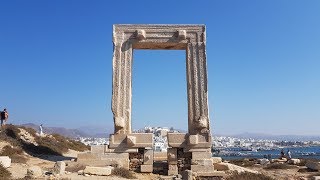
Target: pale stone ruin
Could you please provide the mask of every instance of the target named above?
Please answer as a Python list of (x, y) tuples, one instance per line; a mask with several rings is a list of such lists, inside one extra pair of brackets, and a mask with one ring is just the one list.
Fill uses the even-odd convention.
[(205, 25), (113, 25), (113, 41), (114, 45), (113, 60), (113, 80), (112, 103), (112, 110), (114, 118), (114, 134), (110, 134), (110, 142), (108, 147), (100, 146), (92, 147), (92, 153), (88, 154), (80, 154), (77, 161), (90, 165), (110, 165), (115, 164), (133, 170), (137, 169), (141, 172), (153, 172), (153, 165), (154, 161), (152, 148), (153, 144), (153, 133), (132, 133), (131, 125), (132, 75), (132, 53), (134, 49), (167, 49), (186, 50), (186, 60), (188, 108), (188, 133), (168, 133), (168, 141), (169, 147), (167, 155), (167, 167), (168, 175), (188, 174), (195, 173), (199, 176), (224, 176), (223, 172), (214, 170), (213, 160), (211, 152), (211, 144), (210, 124), (208, 106), (207, 74), (206, 51), (206, 38)]

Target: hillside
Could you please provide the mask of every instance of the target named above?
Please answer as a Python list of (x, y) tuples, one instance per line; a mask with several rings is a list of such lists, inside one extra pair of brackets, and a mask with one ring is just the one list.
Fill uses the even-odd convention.
[(51, 166), (54, 161), (71, 158), (65, 155), (71, 152), (69, 151), (80, 152), (86, 151), (91, 148), (82, 143), (65, 137), (58, 134), (50, 134), (39, 136), (34, 129), (22, 126), (18, 126), (9, 124), (0, 130), (0, 156), (9, 156), (11, 159), (12, 166), (7, 170), (1, 167), (0, 168), (0, 179), (8, 179), (8, 173), (19, 177), (19, 174), (21, 174), (21, 168), (25, 169), (31, 167), (36, 164), (46, 167), (50, 165)]
[[(97, 130), (96, 128), (90, 128), (90, 127), (74, 129), (70, 129), (62, 127), (50, 127), (44, 126), (43, 129), (44, 132), (48, 134), (58, 134), (62, 135), (66, 137), (73, 138), (73, 139), (79, 137), (108, 137), (109, 135), (110, 130), (106, 129), (108, 130), (101, 129)], [(39, 130), (39, 125), (38, 125), (31, 123), (28, 123), (20, 125), (22, 126), (31, 128), (38, 132)]]

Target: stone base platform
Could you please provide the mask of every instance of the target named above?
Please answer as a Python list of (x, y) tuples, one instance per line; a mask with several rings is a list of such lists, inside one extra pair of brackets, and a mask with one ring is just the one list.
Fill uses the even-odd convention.
[(82, 153), (77, 155), (77, 162), (83, 164), (83, 165), (99, 167), (112, 166), (118, 166), (123, 167), (127, 169), (129, 169), (129, 153), (106, 153), (102, 154), (94, 153)]

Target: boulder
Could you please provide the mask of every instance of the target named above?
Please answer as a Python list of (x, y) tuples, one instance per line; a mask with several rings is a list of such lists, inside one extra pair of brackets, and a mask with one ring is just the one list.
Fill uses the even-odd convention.
[(65, 174), (65, 169), (66, 165), (65, 162), (61, 161), (57, 161), (54, 166), (53, 171), (54, 174), (57, 174), (61, 175)]
[(7, 156), (0, 156), (0, 163), (1, 163), (3, 167), (7, 168), (11, 166), (11, 158), (10, 158)]
[(264, 165), (266, 165), (270, 163), (270, 161), (268, 159), (264, 158), (263, 159), (259, 159), (259, 164)]
[(84, 170), (80, 170), (76, 173), (78, 173), (78, 175), (83, 175), (84, 174)]
[(220, 163), (214, 164), (214, 169), (220, 171), (235, 171), (239, 173), (246, 172), (254, 173), (256, 174), (259, 172), (250, 169), (235, 165), (230, 163), (225, 163), (224, 162)]
[(86, 168), (84, 170), (84, 174), (97, 175), (102, 176), (106, 176), (111, 175), (112, 171), (114, 168), (110, 166), (104, 167), (96, 167), (86, 166)]
[(320, 180), (320, 176), (314, 176), (313, 175), (312, 180)]
[(287, 162), (287, 159), (286, 158), (283, 158), (279, 159), (272, 159), (272, 162), (278, 162), (282, 163)]
[(220, 157), (211, 157), (211, 159), (213, 163), (213, 164), (220, 163), (222, 162), (222, 158)]
[(292, 158), (293, 159), (288, 160), (288, 164), (295, 165), (299, 164), (301, 162), (300, 159), (296, 159)]
[(306, 163), (306, 167), (308, 167), (310, 169), (314, 170), (318, 170), (319, 172), (320, 168), (320, 162), (317, 162), (309, 161)]
[(27, 171), (27, 175), (33, 178), (37, 178), (42, 176), (43, 172), (42, 174), (42, 169), (38, 166), (32, 166), (28, 168)]

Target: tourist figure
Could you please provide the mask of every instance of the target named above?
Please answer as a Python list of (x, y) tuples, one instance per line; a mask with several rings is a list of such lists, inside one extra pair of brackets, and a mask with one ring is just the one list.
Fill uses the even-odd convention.
[(40, 136), (43, 136), (44, 132), (43, 134), (43, 129), (42, 124), (39, 126)]
[(271, 163), (272, 158), (271, 154), (268, 154), (267, 158)]
[(285, 154), (283, 149), (282, 148), (280, 155), (280, 159), (285, 158)]
[(289, 149), (287, 151), (287, 157), (289, 161), (291, 158), (291, 153)]
[(3, 127), (6, 123), (6, 122), (8, 119), (9, 115), (6, 108), (2, 111), (1, 112), (1, 127)]

